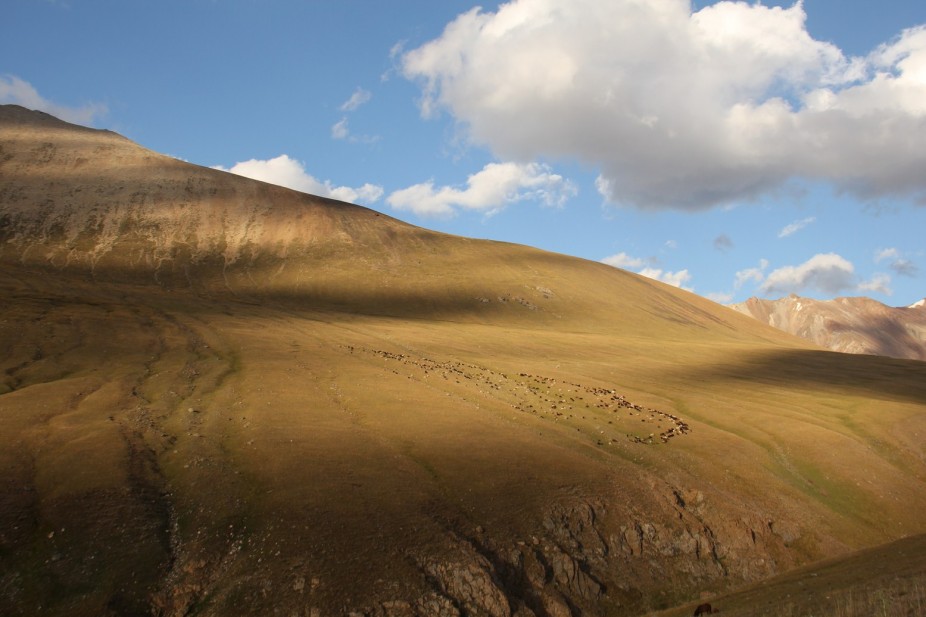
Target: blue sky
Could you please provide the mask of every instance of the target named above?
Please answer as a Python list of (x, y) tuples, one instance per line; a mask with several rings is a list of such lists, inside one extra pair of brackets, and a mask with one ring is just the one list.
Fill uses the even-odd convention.
[(926, 4), (920, 0), (816, 0), (752, 3), (669, 0), (525, 0), (476, 4), (457, 0), (124, 0), (7, 0), (0, 28), (0, 101), (39, 108), (72, 121), (117, 131), (148, 148), (194, 162), (360, 203), (418, 225), (460, 235), (516, 242), (625, 267), (723, 302), (796, 293), (816, 298), (867, 295), (894, 306), (908, 305), (926, 296)]

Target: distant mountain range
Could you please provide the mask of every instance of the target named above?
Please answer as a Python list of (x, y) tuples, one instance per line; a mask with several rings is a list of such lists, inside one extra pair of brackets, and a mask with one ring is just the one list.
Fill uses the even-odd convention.
[(845, 297), (822, 301), (792, 295), (776, 300), (767, 300), (753, 297), (742, 303), (730, 305), (736, 310), (789, 333), (802, 337), (831, 350), (848, 353), (878, 355), (905, 359), (926, 360), (926, 300), (921, 300), (907, 307), (890, 307), (867, 297)]

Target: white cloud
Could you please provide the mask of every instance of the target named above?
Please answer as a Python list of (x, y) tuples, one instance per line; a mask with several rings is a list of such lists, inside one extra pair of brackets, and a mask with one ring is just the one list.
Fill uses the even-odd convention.
[(895, 248), (885, 248), (887, 249), (882, 249), (876, 252), (875, 258), (875, 262), (878, 263), (886, 259), (895, 259), (899, 258), (899, 251)]
[(765, 271), (769, 265), (769, 261), (761, 258), (759, 267), (755, 268), (750, 268), (738, 271), (735, 275), (734, 288), (738, 289), (748, 282), (753, 281), (751, 282), (759, 283), (763, 281), (765, 277)]
[(646, 260), (628, 255), (624, 252), (622, 252), (602, 259), (601, 262), (614, 267), (625, 269), (634, 269), (642, 267), (646, 264)]
[(664, 282), (670, 285), (689, 291), (695, 290), (691, 287), (683, 285), (692, 279), (687, 269), (682, 270), (675, 272), (666, 271), (656, 268), (646, 267), (638, 273), (643, 276)]
[(92, 125), (94, 121), (105, 115), (108, 111), (107, 107), (100, 103), (89, 103), (80, 107), (70, 107), (57, 104), (50, 101), (41, 96), (31, 84), (13, 75), (0, 75), (0, 104), (14, 104), (31, 109), (45, 112), (65, 121), (82, 125)]
[(809, 217), (804, 219), (794, 222), (782, 228), (778, 234), (779, 238), (787, 237), (799, 231), (817, 220), (815, 217)]
[(888, 295), (892, 295), (892, 290), (890, 286), (891, 280), (890, 276), (882, 273), (874, 275), (871, 280), (862, 282), (858, 285), (857, 290), (864, 293), (869, 293), (873, 292)]
[(339, 108), (340, 111), (345, 112), (350, 112), (354, 111), (364, 104), (370, 101), (373, 95), (367, 90), (358, 87), (347, 101), (344, 102)]
[(573, 157), (599, 167), (598, 189), (610, 202), (650, 208), (700, 209), (753, 199), (795, 177), (827, 181), (864, 198), (903, 193), (926, 202), (926, 94), (926, 26), (908, 29), (864, 58), (847, 58), (837, 46), (812, 38), (801, 1), (786, 9), (754, 3), (722, 1), (693, 12), (690, 0), (514, 0), (489, 13), (475, 7), (449, 23), (440, 37), (401, 55), (402, 73), (422, 86), (421, 112), (427, 117), (445, 109), (463, 126), (472, 142), (489, 146), (500, 159), (522, 161), (545, 157)]
[(237, 163), (230, 168), (216, 166), (215, 169), (282, 186), (303, 192), (353, 203), (373, 204), (383, 195), (382, 186), (366, 183), (359, 187), (334, 186), (328, 181), (320, 181), (306, 172), (302, 163), (283, 154), (277, 157), (266, 160), (253, 159)]
[(511, 203), (527, 200), (536, 200), (551, 206), (560, 206), (577, 194), (576, 188), (570, 181), (551, 171), (549, 167), (539, 164), (520, 164), (507, 162), (487, 164), (481, 171), (468, 176), (466, 188), (458, 188), (450, 186), (437, 187), (430, 181), (393, 192), (386, 200), (395, 209), (409, 211), (426, 216), (447, 216), (455, 213), (458, 208), (494, 213)]
[(869, 292), (874, 291), (889, 294), (890, 277), (884, 274), (878, 274), (868, 281), (859, 281), (852, 263), (834, 252), (825, 254), (818, 254), (799, 266), (787, 266), (774, 270), (769, 274), (760, 288), (764, 294), (781, 294), (798, 293), (809, 290), (832, 296), (845, 292)]
[(349, 138), (349, 131), (347, 118), (345, 117), (331, 127), (331, 135), (333, 139), (342, 140)]
[(654, 259), (645, 259), (631, 256), (624, 252), (607, 257), (601, 260), (602, 263), (615, 267), (630, 270), (634, 270), (641, 275), (653, 279), (690, 291), (694, 291), (693, 288), (683, 285), (692, 279), (687, 269), (682, 270), (675, 272), (668, 271), (645, 265), (648, 263), (653, 263)]
[(352, 143), (357, 143), (372, 144), (378, 142), (381, 137), (374, 135), (355, 135), (351, 133), (347, 117), (343, 117), (331, 127), (331, 138), (337, 140), (343, 140)]

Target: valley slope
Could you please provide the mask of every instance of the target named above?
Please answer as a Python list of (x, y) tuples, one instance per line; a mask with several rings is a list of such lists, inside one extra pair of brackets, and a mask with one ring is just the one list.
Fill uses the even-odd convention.
[(763, 578), (814, 560), (926, 531), (926, 364), (832, 353), (694, 295), (609, 266), (516, 245), (455, 237), (424, 230), (362, 207), (315, 197), (156, 155), (111, 132), (79, 127), (14, 106), (0, 107), (0, 491), (0, 613), (12, 615), (264, 615), (634, 615)]

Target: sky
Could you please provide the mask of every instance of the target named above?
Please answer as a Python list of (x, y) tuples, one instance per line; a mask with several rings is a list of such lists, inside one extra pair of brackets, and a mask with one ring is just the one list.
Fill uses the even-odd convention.
[(795, 294), (821, 299), (865, 295), (893, 306), (907, 306), (926, 296), (926, 5), (922, 0), (823, 0), (746, 2), (670, 0), (515, 0), (505, 3), (446, 0), (6, 0), (0, 27), (0, 101), (45, 111), (71, 122), (113, 130), (150, 149), (194, 163), (364, 205), (416, 225), (458, 235), (519, 243), (613, 265), (664, 281), (722, 303)]

